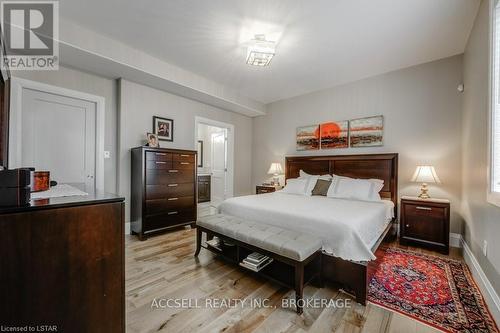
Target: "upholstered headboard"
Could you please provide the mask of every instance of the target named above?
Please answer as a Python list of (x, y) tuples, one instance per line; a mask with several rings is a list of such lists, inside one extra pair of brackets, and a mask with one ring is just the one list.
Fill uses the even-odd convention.
[(298, 177), (301, 170), (313, 175), (333, 174), (355, 178), (367, 179), (372, 178), (384, 180), (384, 186), (380, 192), (381, 198), (389, 198), (397, 206), (398, 170), (398, 153), (389, 153), (387, 154), (340, 155), (318, 156), (292, 156), (286, 157), (286, 162), (285, 179)]

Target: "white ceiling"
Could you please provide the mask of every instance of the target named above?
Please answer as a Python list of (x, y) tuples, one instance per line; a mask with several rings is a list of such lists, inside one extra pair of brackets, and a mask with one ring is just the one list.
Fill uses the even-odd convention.
[[(85, 27), (134, 47), (170, 63), (210, 79), (258, 101), (267, 103), (402, 68), (462, 53), (481, 0), (202, 0), (149, 1), (133, 0), (65, 0), (60, 2), (61, 16)], [(262, 33), (277, 40), (276, 55), (268, 68), (253, 67), (246, 64), (246, 44), (254, 35)]]

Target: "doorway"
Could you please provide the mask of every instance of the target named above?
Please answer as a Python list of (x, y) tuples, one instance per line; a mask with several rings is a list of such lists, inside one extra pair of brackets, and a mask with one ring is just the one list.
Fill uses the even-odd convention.
[(198, 147), (198, 197), (200, 216), (204, 215), (204, 211), (212, 211), (218, 207), (218, 205), (226, 199), (233, 196), (233, 153), (234, 127), (233, 125), (198, 117), (195, 120), (196, 135), (195, 139)]
[(11, 103), (10, 139), (9, 146), (9, 164), (10, 168), (21, 167), (34, 167), (38, 170), (50, 171), (52, 180), (62, 183), (83, 184), (86, 191), (92, 192), (97, 189), (103, 190), (103, 152), (104, 102), (103, 98), (27, 80), (14, 78), (12, 82)]

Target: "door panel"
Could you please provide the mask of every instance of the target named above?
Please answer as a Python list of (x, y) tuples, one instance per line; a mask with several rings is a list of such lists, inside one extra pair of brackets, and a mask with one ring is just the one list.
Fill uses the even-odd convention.
[(95, 189), (95, 173), (96, 163), (95, 159), (96, 145), (96, 107), (95, 103), (73, 98), (27, 89), (23, 89), (23, 95), (22, 126), (23, 144), (21, 165), (34, 167), (38, 170), (46, 170), (51, 172), (51, 178), (61, 183), (83, 183), (90, 190)]
[(221, 132), (212, 134), (211, 139), (211, 148), (212, 166), (211, 189), (211, 200), (214, 205), (220, 204), (226, 197), (226, 174), (227, 172), (226, 165), (227, 148), (226, 131), (225, 129)]

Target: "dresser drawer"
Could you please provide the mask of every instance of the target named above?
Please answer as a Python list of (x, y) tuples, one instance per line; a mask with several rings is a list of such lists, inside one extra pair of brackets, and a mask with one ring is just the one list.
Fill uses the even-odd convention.
[(144, 231), (151, 231), (174, 226), (182, 224), (186, 224), (195, 221), (196, 217), (195, 209), (189, 209), (187, 210), (170, 210), (164, 213), (148, 216), (146, 216), (144, 223)]
[(146, 161), (171, 161), (172, 159), (172, 153), (154, 152), (147, 152), (145, 153), (146, 157)]
[(190, 154), (174, 153), (173, 156), (173, 160), (176, 161), (182, 161), (195, 163), (195, 156), (194, 154)]
[(186, 161), (176, 161), (174, 160), (172, 165), (172, 169), (177, 169), (190, 170), (194, 170), (195, 166), (195, 164), (194, 162)]
[(154, 160), (147, 160), (146, 163), (146, 169), (160, 169), (167, 170), (172, 169), (172, 161)]
[(195, 185), (194, 183), (171, 183), (173, 184), (161, 185), (146, 185), (146, 200), (166, 198), (174, 196), (180, 197), (189, 196), (193, 194)]
[(434, 207), (415, 204), (405, 204), (404, 207), (404, 212), (406, 216), (430, 217), (439, 218), (443, 218), (445, 214), (445, 208), (441, 207)]
[(165, 212), (173, 210), (181, 210), (190, 208), (194, 208), (194, 199), (193, 195), (188, 197), (171, 197), (160, 199), (146, 200), (146, 215), (159, 214), (157, 213)]
[(194, 170), (184, 169), (175, 169), (163, 170), (147, 169), (146, 172), (146, 185), (165, 185), (177, 183), (194, 183)]

